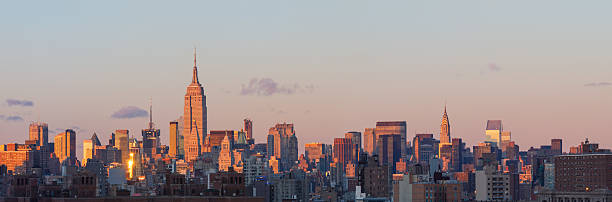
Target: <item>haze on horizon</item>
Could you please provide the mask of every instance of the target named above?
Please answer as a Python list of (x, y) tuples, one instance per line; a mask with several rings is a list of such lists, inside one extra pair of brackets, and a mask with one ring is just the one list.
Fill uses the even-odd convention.
[(198, 50), (199, 76), (207, 97), (209, 130), (241, 129), (242, 119), (248, 117), (254, 121), (255, 142), (265, 142), (268, 128), (279, 122), (294, 122), (301, 152), (305, 143), (322, 142), (329, 144), (348, 131), (360, 131), (375, 126), (376, 121), (407, 120), (409, 140), (417, 133), (432, 133), (438, 138), (443, 107), (447, 103), (453, 137), (462, 137), (469, 147), (483, 141), (486, 119), (500, 119), (522, 150), (550, 143), (550, 138), (563, 138), (564, 152), (588, 138), (606, 148), (611, 147), (612, 79), (612, 14), (608, 11), (612, 2), (540, 1), (503, 2), (499, 1), (397, 2), (343, 1), (334, 2), (240, 1), (236, 2), (198, 1), (164, 3), (144, 1), (116, 2), (4, 2), (0, 8), (0, 138), (0, 143), (23, 142), (27, 137), (28, 123), (38, 120), (49, 123), (50, 139), (65, 128), (77, 128), (78, 153), (80, 157), (82, 140), (96, 132), (104, 143), (115, 129), (129, 129), (132, 136), (140, 137), (140, 130), (147, 127), (148, 115), (136, 109), (148, 109), (149, 98), (153, 99), (153, 119), (162, 134), (163, 144), (168, 143), (168, 123), (182, 115), (184, 91), (191, 80), (194, 45)]

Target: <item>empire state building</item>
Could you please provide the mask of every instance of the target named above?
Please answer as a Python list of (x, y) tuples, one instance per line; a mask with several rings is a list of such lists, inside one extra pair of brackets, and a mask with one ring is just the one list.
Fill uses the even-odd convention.
[(184, 116), (184, 128), (183, 132), (185, 139), (185, 159), (188, 163), (194, 160), (202, 153), (202, 147), (204, 144), (204, 140), (207, 134), (207, 116), (206, 97), (202, 85), (199, 83), (196, 62), (196, 56), (194, 52), (194, 63), (192, 81), (188, 87), (185, 95)]

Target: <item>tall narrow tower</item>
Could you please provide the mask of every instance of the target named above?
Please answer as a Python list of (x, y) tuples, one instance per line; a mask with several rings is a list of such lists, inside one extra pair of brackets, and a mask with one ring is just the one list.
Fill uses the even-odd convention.
[(444, 113), (442, 118), (440, 134), (440, 143), (443, 144), (450, 144), (451, 142), (451, 134), (450, 136), (451, 131), (450, 124), (447, 113), (446, 106), (446, 104), (444, 108)]
[(202, 85), (199, 83), (198, 76), (196, 58), (196, 54), (194, 50), (194, 62), (192, 80), (191, 84), (187, 88), (185, 96), (184, 114), (183, 119), (184, 117), (183, 125), (184, 123), (183, 133), (185, 136), (186, 145), (185, 154), (185, 159), (188, 163), (194, 160), (202, 153), (202, 147), (204, 144), (204, 140), (207, 134), (207, 118), (206, 97)]

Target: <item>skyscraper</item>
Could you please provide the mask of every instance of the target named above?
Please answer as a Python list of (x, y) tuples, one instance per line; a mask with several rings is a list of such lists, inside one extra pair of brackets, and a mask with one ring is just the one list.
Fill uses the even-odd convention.
[(501, 133), (500, 140), (500, 144), (499, 146), (502, 150), (502, 152), (506, 152), (506, 148), (511, 140), (511, 131), (502, 131)]
[(274, 156), (274, 140), (274, 136), (273, 134), (269, 134), (267, 137), (267, 142), (266, 146), (267, 148), (266, 150), (267, 158), (270, 159), (270, 157)]
[(56, 155), (60, 162), (64, 162), (67, 159), (69, 164), (74, 165), (75, 162), (76, 164), (76, 134), (73, 130), (69, 129), (68, 129), (63, 133), (58, 134), (54, 138), (54, 146), (55, 150), (54, 151)]
[(563, 153), (562, 146), (562, 139), (551, 139), (551, 149), (554, 155), (561, 155)]
[(325, 144), (321, 143), (308, 143), (306, 144), (305, 145), (305, 158), (310, 161), (315, 161), (313, 160), (318, 159), (325, 158), (326, 154)]
[(194, 62), (192, 80), (191, 84), (187, 87), (187, 91), (185, 95), (184, 116), (183, 114), (184, 122), (183, 134), (185, 137), (186, 144), (185, 155), (185, 160), (188, 162), (195, 160), (202, 152), (202, 147), (204, 144), (204, 140), (207, 133), (207, 118), (206, 97), (202, 85), (199, 83), (196, 62), (196, 57), (194, 52)]
[(433, 134), (416, 134), (413, 140), (414, 148), (414, 154), (415, 158), (414, 161), (419, 163), (423, 162), (428, 163), (430, 159), (434, 156), (436, 148), (434, 148), (434, 144), (435, 140), (433, 138)]
[(229, 134), (226, 134), (221, 143), (221, 148), (219, 154), (218, 163), (219, 167), (219, 171), (229, 171), (229, 167), (232, 167), (234, 160)]
[(452, 170), (456, 172), (458, 172), (462, 171), (463, 159), (463, 155), (464, 145), (461, 138), (453, 138), (451, 143), (452, 147), (452, 153), (451, 160)]
[(88, 159), (95, 159), (95, 155), (96, 155), (95, 151), (97, 146), (101, 146), (101, 143), (98, 138), (96, 133), (93, 133), (92, 137), (89, 139), (85, 139), (83, 142), (83, 158), (81, 161), (84, 165), (86, 164)]
[(284, 124), (277, 124), (269, 129), (269, 134), (273, 136), (274, 141), (273, 146), (273, 154), (267, 154), (276, 157), (280, 162), (279, 166), (282, 170), (286, 170), (290, 168), (296, 162), (298, 158), (298, 143), (297, 138), (295, 134), (294, 125), (292, 124), (282, 123)]
[(363, 150), (371, 156), (372, 154), (373, 156), (376, 151), (376, 138), (375, 129), (373, 128), (366, 128), (364, 132), (363, 143)]
[(347, 138), (351, 140), (353, 144), (355, 144), (357, 148), (361, 148), (362, 145), (361, 140), (361, 132), (357, 132), (354, 131), (350, 132), (345, 133), (345, 138)]
[(114, 143), (115, 141), (114, 147), (118, 149), (120, 151), (121, 155), (121, 163), (125, 164), (126, 166), (130, 158), (129, 153), (130, 153), (129, 146), (129, 131), (127, 130), (116, 130), (115, 133), (115, 138)]
[(485, 142), (488, 142), (496, 144), (497, 148), (501, 146), (501, 132), (503, 131), (502, 122), (501, 120), (489, 120), (487, 121), (486, 132), (486, 137)]
[(173, 157), (177, 157), (179, 154), (179, 135), (180, 135), (178, 126), (178, 122), (174, 121), (172, 121), (171, 123), (170, 121), (169, 132), (169, 142), (170, 142), (168, 154)]
[(29, 129), (29, 140), (35, 140), (37, 146), (47, 146), (48, 140), (48, 126), (46, 123), (38, 122), (34, 122), (30, 124)]
[(252, 133), (253, 125), (252, 120), (248, 119), (244, 119), (244, 130), (246, 133), (246, 138), (248, 139), (252, 139), (253, 137), (252, 138)]
[(84, 140), (83, 141), (83, 156), (82, 160), (81, 160), (83, 164), (86, 164), (88, 159), (93, 159), (94, 155), (94, 150), (93, 141), (90, 139), (86, 139)]
[(446, 107), (445, 105), (444, 112), (441, 123), (440, 138), (440, 144), (450, 144), (451, 142), (451, 129), (450, 124), (447, 113)]
[(355, 163), (357, 163), (360, 154), (362, 150), (361, 132), (357, 132), (353, 131), (351, 132), (349, 132), (345, 133), (345, 138), (350, 139), (354, 145), (353, 154), (352, 154), (355, 158)]
[(401, 140), (401, 136), (398, 134), (389, 134), (385, 135), (380, 135), (378, 139), (378, 144), (377, 142), (378, 148), (379, 162), (381, 166), (386, 165), (391, 168), (392, 172), (395, 172), (396, 168), (396, 164), (395, 163), (399, 161), (401, 156), (401, 150), (400, 152), (401, 146), (400, 147)]
[(343, 167), (350, 163), (355, 163), (356, 159), (354, 155), (354, 148), (355, 144), (352, 143), (351, 139), (345, 138), (334, 138), (333, 153), (333, 157), (335, 162), (342, 164), (342, 168)]
[(377, 122), (376, 125), (376, 132), (375, 130), (376, 138), (377, 143), (378, 141), (378, 136), (383, 135), (390, 135), (395, 134), (400, 135), (401, 139), (400, 145), (401, 149), (401, 157), (404, 158), (406, 157), (406, 136), (407, 126), (406, 121), (392, 121), (388, 122)]
[(160, 133), (160, 129), (156, 129), (154, 124), (152, 120), (152, 103), (150, 106), (149, 118), (150, 118), (148, 126), (150, 126), (146, 129), (143, 129), (141, 133), (142, 135), (142, 145), (143, 153), (146, 158), (153, 158), (154, 155), (158, 153), (161, 146)]

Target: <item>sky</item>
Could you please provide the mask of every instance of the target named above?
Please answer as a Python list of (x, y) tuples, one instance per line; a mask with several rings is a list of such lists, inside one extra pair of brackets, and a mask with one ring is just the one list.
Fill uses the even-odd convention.
[(255, 142), (264, 143), (268, 129), (277, 123), (294, 123), (301, 151), (306, 142), (323, 142), (329, 144), (348, 131), (360, 131), (375, 126), (376, 121), (407, 120), (409, 140), (417, 133), (434, 133), (438, 138), (444, 105), (448, 107), (452, 137), (460, 137), (470, 146), (484, 141), (486, 120), (499, 118), (522, 150), (550, 143), (550, 138), (562, 138), (565, 151), (587, 138), (605, 148), (611, 148), (612, 77), (612, 14), (609, 1), (298, 1), (244, 1), (0, 1), (0, 143), (21, 142), (28, 138), (28, 124), (34, 120), (49, 123), (50, 139), (68, 127), (77, 130), (78, 152), (81, 157), (81, 142), (96, 132), (104, 143), (115, 129), (129, 129), (132, 136), (140, 137), (140, 130), (147, 126), (149, 99), (153, 101), (153, 120), (161, 130), (163, 143), (167, 143), (169, 123), (182, 115), (184, 94), (191, 80), (194, 46), (197, 50), (199, 77), (207, 97), (209, 130), (241, 129), (243, 118), (253, 119)]

